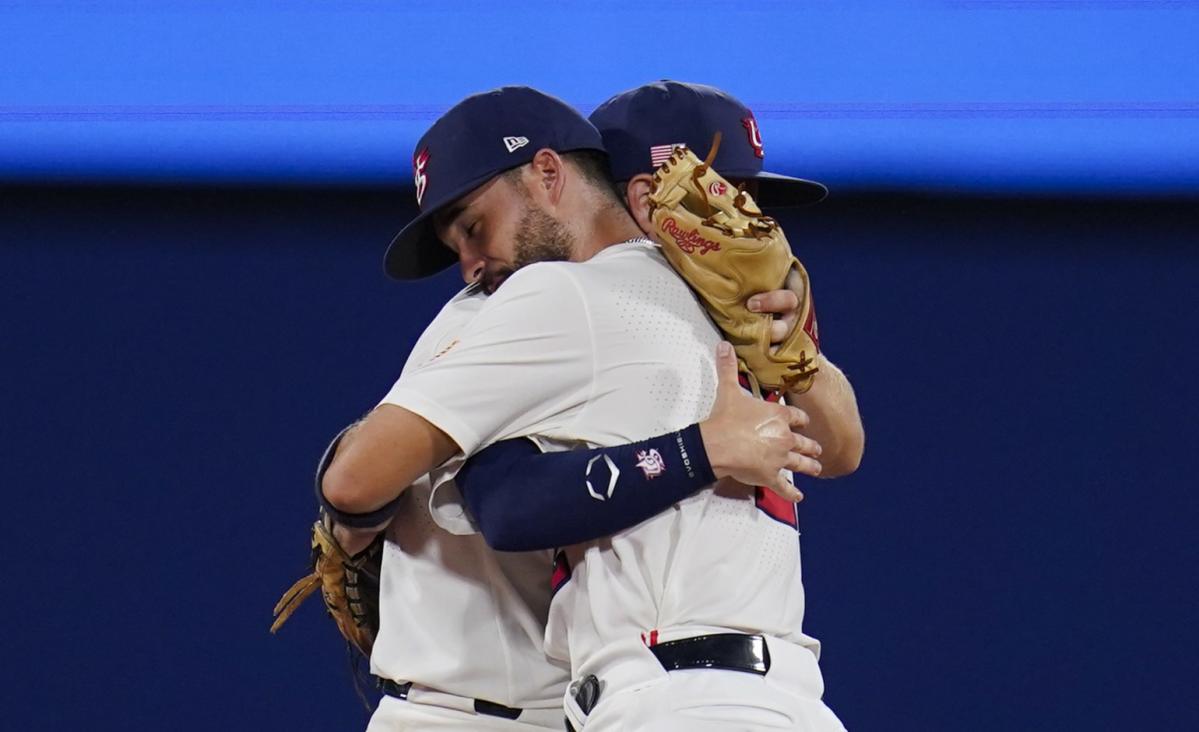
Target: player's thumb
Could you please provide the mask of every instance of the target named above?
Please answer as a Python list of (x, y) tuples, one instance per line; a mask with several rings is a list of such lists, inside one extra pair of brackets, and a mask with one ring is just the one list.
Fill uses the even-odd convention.
[(740, 389), (737, 358), (732, 345), (727, 341), (722, 341), (716, 346), (717, 394), (728, 394)]

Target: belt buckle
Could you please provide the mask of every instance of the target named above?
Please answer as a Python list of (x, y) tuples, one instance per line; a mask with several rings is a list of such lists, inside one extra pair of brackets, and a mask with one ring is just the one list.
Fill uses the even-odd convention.
[(410, 682), (399, 682), (389, 679), (379, 678), (378, 685), (379, 690), (386, 695), (406, 701), (410, 690), (413, 684)]
[(565, 723), (566, 729), (572, 732), (576, 732), (582, 729), (590, 713), (594, 708), (603, 689), (603, 685), (594, 674), (589, 674), (573, 681), (568, 686), (564, 701)]
[(601, 685), (597, 677), (593, 674), (589, 674), (581, 679), (571, 682), (569, 692), (583, 713), (588, 714), (594, 709), (601, 691)]

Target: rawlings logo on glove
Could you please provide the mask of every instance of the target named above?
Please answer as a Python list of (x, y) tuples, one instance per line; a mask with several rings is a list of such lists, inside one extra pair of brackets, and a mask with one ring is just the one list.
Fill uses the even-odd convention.
[(673, 239), (678, 248), (689, 254), (695, 253), (698, 249), (700, 256), (712, 251), (717, 251), (721, 248), (719, 243), (703, 238), (696, 230), (682, 230), (673, 218), (666, 218), (662, 225), (662, 231)]
[[(801, 393), (811, 388), (817, 369), (814, 362), (819, 352), (816, 324), (807, 272), (794, 256), (779, 224), (763, 214), (748, 193), (734, 189), (709, 166), (720, 144), (719, 132), (706, 161), (701, 161), (682, 145), (655, 172), (649, 197), (651, 217), (665, 256), (701, 299), (712, 318), (733, 345), (741, 361), (761, 387)], [(776, 348), (770, 342), (771, 314), (749, 312), (745, 303), (753, 294), (789, 288), (800, 298), (797, 324)]]

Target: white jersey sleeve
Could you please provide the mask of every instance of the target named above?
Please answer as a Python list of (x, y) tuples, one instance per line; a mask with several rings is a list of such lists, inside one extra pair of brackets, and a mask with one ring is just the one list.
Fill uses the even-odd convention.
[[(487, 297), (479, 287), (471, 285), (467, 287), (451, 298), (421, 334), (411, 351), (401, 373), (401, 377), (432, 363), (458, 345), (461, 335), (487, 302)], [(422, 503), (426, 504), (430, 515), (441, 528), (454, 534), (463, 536), (478, 533), (477, 525), (465, 507), (465, 503), (453, 479), (465, 461), (465, 456), (460, 453), (432, 470), (421, 482), (429, 490), (421, 491)], [(380, 403), (390, 404), (390, 390)], [(398, 379), (391, 392), (399, 386)]]
[(405, 373), (382, 401), (417, 413), (450, 436), (466, 456), (498, 440), (538, 433), (553, 434), (567, 431), (582, 415), (592, 395), (595, 349), (591, 337), (590, 318), (577, 282), (565, 268), (548, 263), (529, 266), (512, 275), (457, 338), (430, 361)]
[(459, 335), (479, 313), (487, 299), (481, 290), (474, 286), (468, 286), (453, 296), (442, 308), (421, 334), (412, 349), (401, 372), (401, 376), (417, 369), (433, 361), (444, 351), (453, 347)]
[[(417, 481), (405, 494), (403, 504), (388, 530), (382, 566), (380, 596), (380, 628), (370, 660), (372, 673), (396, 681), (411, 681), (420, 687), (520, 708), (558, 710), (567, 676), (564, 666), (545, 658), (542, 639), (551, 595), (546, 578), (551, 562), (549, 552), (499, 553), (490, 550), (479, 535), (455, 535), (440, 529), (432, 514), (430, 478), (455, 491), (450, 464)], [(477, 315), (488, 298), (474, 288), (468, 288), (451, 299), (417, 341), (403, 372), (407, 373), (433, 361), (456, 342), (459, 335)]]

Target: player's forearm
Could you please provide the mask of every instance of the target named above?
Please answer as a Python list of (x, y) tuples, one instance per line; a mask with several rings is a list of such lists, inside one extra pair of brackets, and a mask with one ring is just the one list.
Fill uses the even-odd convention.
[(361, 423), (357, 422), (345, 428), (334, 437), (322, 456), (318, 464), (315, 482), (316, 497), (324, 515), (330, 519), (330, 527), (334, 538), (339, 547), (352, 557), (368, 547), (377, 535), (389, 525), (394, 515), (396, 503), (387, 504), (378, 510), (367, 513), (349, 513), (340, 509), (329, 501), (323, 488), (324, 480), (334, 459), (338, 455), (342, 445), (352, 439), (351, 435)]
[(377, 408), (345, 435), (323, 478), (321, 486), (325, 500), (339, 511), (350, 514), (368, 514), (379, 510), (392, 502), (417, 479), (458, 452), (457, 444), (443, 432), (420, 416), (403, 408), (385, 404)]
[(820, 459), (823, 467), (821, 477), (830, 478), (847, 475), (858, 469), (864, 450), (864, 431), (853, 388), (843, 372), (821, 354), (818, 364), (819, 371), (810, 390), (802, 394), (787, 394), (787, 401), (807, 412), (811, 420), (804, 433), (819, 442), (822, 448)]
[(456, 477), (458, 486), (487, 543), (496, 550), (523, 551), (561, 547), (605, 537), (643, 522), (717, 479), (711, 470), (698, 424), (682, 430), (626, 445), (553, 453), (541, 453), (534, 444), (522, 438), (501, 442), (486, 448), (468, 460)]

